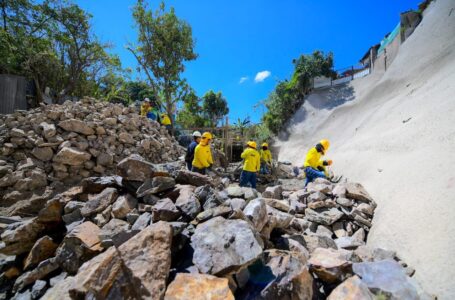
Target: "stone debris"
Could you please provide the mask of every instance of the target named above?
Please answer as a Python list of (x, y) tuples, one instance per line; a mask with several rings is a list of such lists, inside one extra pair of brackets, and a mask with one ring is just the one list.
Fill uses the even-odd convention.
[(115, 104), (102, 103), (86, 98), (79, 102), (47, 106), (33, 110), (0, 117), (0, 283), (0, 299), (203, 299), (383, 299), (418, 299), (420, 294), (412, 277), (414, 270), (389, 250), (366, 246), (376, 207), (374, 200), (360, 184), (348, 182), (334, 184), (324, 179), (318, 179), (304, 188), (303, 179), (282, 179), (294, 177), (292, 165), (280, 164), (280, 183), (256, 189), (239, 187), (232, 177), (206, 176), (186, 170), (183, 161), (177, 161), (183, 150), (160, 124), (138, 116), (132, 109)]

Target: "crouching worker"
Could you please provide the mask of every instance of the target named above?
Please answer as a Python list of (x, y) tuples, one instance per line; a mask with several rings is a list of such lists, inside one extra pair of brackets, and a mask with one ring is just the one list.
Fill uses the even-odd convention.
[(240, 178), (240, 187), (246, 187), (249, 183), (252, 188), (256, 189), (256, 180), (257, 180), (256, 176), (260, 169), (260, 153), (256, 150), (257, 144), (253, 141), (249, 141), (246, 148), (241, 155), (241, 157), (244, 161), (243, 169)]
[(260, 172), (262, 174), (270, 174), (271, 167), (272, 161), (272, 156), (271, 152), (268, 148), (268, 144), (267, 143), (263, 143), (262, 145), (262, 149), (260, 151), (260, 157), (261, 161)]
[(332, 164), (332, 160), (321, 160), (321, 158), (329, 148), (330, 144), (328, 140), (323, 139), (314, 147), (309, 150), (306, 156), (304, 164), (304, 170), (306, 177), (305, 186), (310, 182), (317, 178), (327, 178), (325, 167)]
[(199, 173), (205, 175), (207, 169), (211, 168), (213, 164), (213, 160), (210, 147), (210, 142), (212, 139), (212, 135), (208, 132), (204, 132), (199, 143), (195, 148), (194, 153), (194, 158), (192, 162), (192, 169), (191, 171)]

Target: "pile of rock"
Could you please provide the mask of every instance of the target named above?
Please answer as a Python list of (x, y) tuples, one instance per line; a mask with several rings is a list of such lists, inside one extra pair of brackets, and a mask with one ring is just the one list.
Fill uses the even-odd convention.
[(165, 128), (154, 122), (138, 115), (135, 108), (104, 102), (100, 102), (90, 98), (85, 98), (77, 102), (66, 102), (62, 105), (50, 105), (27, 111), (19, 111), (9, 115), (0, 115), (0, 195), (3, 199), (3, 203), (13, 203), (19, 200), (31, 197), (31, 191), (42, 190), (36, 194), (42, 194), (45, 187), (54, 182), (73, 183), (91, 176), (109, 175), (115, 173), (115, 165), (130, 154), (139, 154), (151, 162), (164, 162), (175, 161), (183, 154), (183, 150)]
[(392, 252), (381, 249), (370, 249), (365, 243), (376, 204), (360, 184), (348, 183), (333, 184), (320, 179), (301, 190), (284, 190), (282, 186), (269, 187), (261, 194), (250, 188), (242, 188), (230, 183), (228, 179), (214, 179), (184, 170), (153, 164), (134, 154), (117, 164), (117, 175), (85, 178), (81, 184), (48, 200), (36, 215), (26, 218), (14, 217), (0, 217), (0, 222), (11, 224), (1, 226), (0, 265), (1, 298), (34, 299), (192, 299), (244, 299), (374, 299), (377, 295), (397, 299), (416, 299), (420, 296), (411, 277), (413, 271)]

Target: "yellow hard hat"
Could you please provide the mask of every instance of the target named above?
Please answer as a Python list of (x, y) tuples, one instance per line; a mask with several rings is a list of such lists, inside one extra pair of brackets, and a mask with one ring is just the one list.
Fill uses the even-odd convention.
[(248, 141), (247, 144), (248, 146), (254, 148), (255, 150), (257, 146), (256, 142), (252, 141)]
[(209, 132), (205, 132), (202, 134), (202, 138), (211, 139), (213, 138), (211, 133)]
[(323, 147), (326, 152), (328, 150), (330, 146), (330, 142), (326, 139), (323, 139), (319, 142)]
[(262, 146), (263, 147), (268, 147), (268, 144), (267, 143), (263, 143)]

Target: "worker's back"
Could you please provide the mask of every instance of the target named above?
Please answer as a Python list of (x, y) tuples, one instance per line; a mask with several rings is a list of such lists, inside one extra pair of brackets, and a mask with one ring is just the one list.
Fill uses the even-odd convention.
[(245, 149), (241, 155), (241, 158), (244, 159), (244, 163), (243, 170), (250, 172), (258, 172), (260, 169), (260, 155), (258, 151), (252, 148), (249, 147)]

